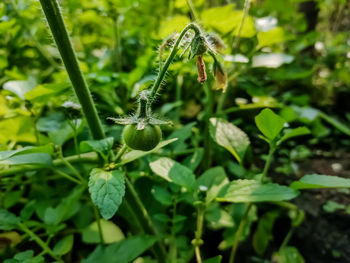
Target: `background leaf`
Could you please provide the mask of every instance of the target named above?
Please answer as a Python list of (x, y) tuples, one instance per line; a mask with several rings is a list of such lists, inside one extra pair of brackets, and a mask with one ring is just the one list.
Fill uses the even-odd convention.
[(283, 128), (285, 123), (284, 119), (279, 116), (276, 114), (271, 110), (267, 108), (263, 110), (255, 117), (255, 121), (258, 128), (262, 133), (262, 134), (270, 140), (272, 140), (276, 138), (279, 134)]
[(154, 244), (157, 238), (150, 236), (144, 235), (142, 236), (136, 236), (125, 239), (113, 244), (109, 245), (105, 247), (99, 246), (90, 254), (88, 258), (83, 260), (82, 263), (94, 263), (98, 262), (111, 263), (115, 263), (117, 258), (118, 263), (129, 263), (140, 255)]
[(304, 176), (298, 181), (293, 182), (290, 186), (291, 188), (296, 189), (303, 189), (324, 188), (350, 188), (350, 179), (336, 176), (323, 175), (317, 174), (309, 174), (311, 175), (306, 175)]

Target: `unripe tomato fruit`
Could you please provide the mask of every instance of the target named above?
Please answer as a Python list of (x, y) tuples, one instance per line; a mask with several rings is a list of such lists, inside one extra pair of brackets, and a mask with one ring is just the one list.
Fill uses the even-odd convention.
[(161, 128), (157, 125), (155, 125), (147, 124), (144, 129), (140, 130), (137, 130), (137, 124), (132, 124), (125, 126), (125, 127), (123, 131), (123, 137), (124, 141), (128, 147), (129, 147), (136, 150), (149, 151), (156, 147), (161, 139), (162, 135)]

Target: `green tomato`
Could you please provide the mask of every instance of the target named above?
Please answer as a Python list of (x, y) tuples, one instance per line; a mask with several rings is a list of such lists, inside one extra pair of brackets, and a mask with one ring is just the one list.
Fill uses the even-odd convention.
[(136, 150), (149, 151), (156, 147), (161, 139), (162, 135), (161, 128), (157, 125), (155, 125), (147, 124), (143, 130), (137, 130), (137, 124), (132, 124), (126, 126), (123, 131), (123, 137), (124, 141), (128, 147), (129, 147)]

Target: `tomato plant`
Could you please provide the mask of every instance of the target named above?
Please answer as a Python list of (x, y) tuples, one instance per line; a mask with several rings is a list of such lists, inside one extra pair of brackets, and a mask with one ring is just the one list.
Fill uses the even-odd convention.
[(248, 1), (156, 0), (152, 1), (88, 0), (4, 0), (0, 5), (0, 184), (0, 258), (3, 263), (37, 262), (140, 262), (149, 263), (160, 262), (179, 263), (260, 262), (292, 263), (350, 262), (348, 226), (350, 177), (348, 160), (350, 143), (349, 112), (349, 4), (345, 1)]

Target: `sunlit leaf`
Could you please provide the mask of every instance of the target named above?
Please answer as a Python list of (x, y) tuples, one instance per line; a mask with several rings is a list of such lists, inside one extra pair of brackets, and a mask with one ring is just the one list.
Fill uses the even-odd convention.
[[(107, 244), (109, 244), (120, 241), (120, 240), (124, 239), (124, 235), (120, 228), (116, 225), (113, 222), (101, 219), (100, 221), (101, 225), (104, 242)], [(82, 231), (82, 238), (83, 242), (90, 244), (97, 244), (101, 242), (100, 239), (99, 231), (98, 227), (98, 223), (96, 221), (92, 223)]]
[(210, 118), (210, 134), (214, 141), (227, 150), (240, 162), (242, 161), (246, 151), (250, 143), (248, 136), (240, 129), (236, 126), (234, 124), (230, 123), (225, 120), (218, 118)]
[(125, 164), (133, 161), (149, 154), (155, 152), (171, 143), (172, 143), (178, 140), (178, 138), (175, 138), (171, 139), (162, 141), (153, 149), (149, 151), (146, 151), (132, 150), (123, 155), (121, 159), (122, 160), (121, 164)]
[(195, 180), (195, 176), (192, 171), (188, 168), (173, 160), (172, 159), (163, 157), (155, 161), (150, 163), (150, 166), (153, 172), (166, 180), (187, 188), (192, 188), (193, 185)]
[(263, 184), (257, 181), (253, 180), (235, 180), (230, 183), (227, 187), (225, 187), (221, 190), (217, 199), (218, 201), (227, 202), (235, 202), (233, 203), (242, 202), (261, 202), (278, 201), (289, 200), (295, 198), (298, 194), (298, 192), (291, 188), (284, 186), (272, 183)]
[(268, 46), (273, 44), (281, 42), (285, 40), (285, 36), (283, 28), (279, 27), (277, 27), (265, 32), (259, 32), (257, 35), (258, 40), (260, 48), (261, 47)]

